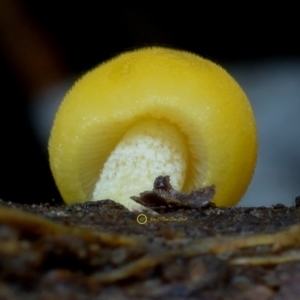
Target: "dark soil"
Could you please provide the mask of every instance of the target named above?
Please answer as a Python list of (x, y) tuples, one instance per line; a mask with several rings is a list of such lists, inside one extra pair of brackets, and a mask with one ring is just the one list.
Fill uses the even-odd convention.
[(146, 213), (140, 216), (111, 201), (88, 202), (71, 206), (43, 204), (39, 205), (27, 205), (0, 201), (0, 299), (71, 299), (247, 299), (300, 299), (300, 208), (280, 205), (270, 208), (261, 207), (253, 208), (218, 208), (180, 209), (171, 212), (162, 208), (157, 216)]

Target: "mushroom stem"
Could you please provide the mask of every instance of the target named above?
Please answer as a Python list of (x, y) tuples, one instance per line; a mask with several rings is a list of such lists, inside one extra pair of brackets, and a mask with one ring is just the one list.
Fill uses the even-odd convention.
[(151, 190), (154, 179), (160, 175), (171, 175), (172, 179), (172, 183), (176, 189), (181, 190), (185, 181), (188, 158), (188, 153), (184, 136), (178, 128), (165, 120), (151, 119), (145, 119), (134, 124), (131, 128), (124, 136), (112, 152), (103, 167), (100, 173), (99, 179), (93, 192), (92, 200), (108, 199), (107, 198), (116, 200), (131, 210), (142, 210), (142, 206), (130, 199), (131, 196), (138, 195), (145, 190)]

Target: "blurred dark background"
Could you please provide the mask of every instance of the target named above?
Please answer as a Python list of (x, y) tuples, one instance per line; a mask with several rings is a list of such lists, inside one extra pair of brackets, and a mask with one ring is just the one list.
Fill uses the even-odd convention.
[(227, 3), (186, 1), (173, 2), (155, 1), (93, 1), (23, 0), (1, 0), (0, 5), (0, 77), (1, 85), (0, 118), (0, 198), (8, 201), (29, 202), (38, 202), (60, 201), (60, 197), (54, 183), (49, 169), (45, 145), (39, 142), (29, 118), (30, 107), (35, 99), (46, 89), (67, 78), (74, 78), (103, 61), (123, 51), (143, 46), (159, 45), (178, 48), (197, 53), (223, 65), (251, 64), (265, 61), (287, 59), (292, 60), (300, 58), (299, 33), (299, 24), (296, 14), (297, 10), (281, 4), (277, 8), (275, 3), (265, 8), (253, 6), (253, 2), (245, 2), (231, 6)]

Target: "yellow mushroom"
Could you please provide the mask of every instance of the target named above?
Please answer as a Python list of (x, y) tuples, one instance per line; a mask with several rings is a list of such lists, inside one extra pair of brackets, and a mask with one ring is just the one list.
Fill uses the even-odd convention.
[(131, 210), (138, 210), (142, 208), (129, 197), (151, 189), (154, 179), (160, 175), (169, 175), (174, 189), (189, 192), (204, 186), (215, 185), (217, 190), (213, 200), (219, 206), (230, 206), (236, 204), (245, 192), (254, 172), (257, 153), (257, 138), (255, 122), (251, 107), (243, 91), (233, 78), (223, 69), (210, 61), (188, 52), (158, 47), (152, 47), (124, 53), (95, 68), (82, 77), (67, 94), (59, 109), (54, 122), (49, 143), (50, 164), (56, 183), (65, 202), (69, 204), (91, 200), (111, 199), (120, 202)]

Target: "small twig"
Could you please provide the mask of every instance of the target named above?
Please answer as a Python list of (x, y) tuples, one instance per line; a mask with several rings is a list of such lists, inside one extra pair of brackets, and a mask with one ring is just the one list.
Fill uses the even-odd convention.
[(257, 257), (240, 257), (230, 260), (230, 265), (250, 265), (254, 266), (271, 265), (275, 265), (284, 263), (288, 263), (298, 261), (300, 261), (300, 250), (296, 251), (285, 253), (278, 255), (269, 255)]
[(63, 225), (58, 224), (48, 220), (42, 217), (27, 213), (20, 210), (2, 207), (0, 209), (0, 224), (6, 224), (22, 232), (28, 232), (31, 236), (35, 237), (54, 235), (67, 235), (74, 236), (78, 237), (87, 242), (92, 243), (99, 243), (106, 244), (110, 246), (133, 246), (142, 243), (139, 239), (123, 235), (114, 234), (101, 232), (101, 233), (75, 226), (71, 227)]

